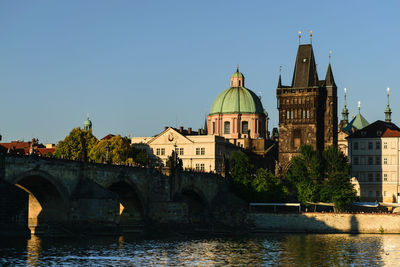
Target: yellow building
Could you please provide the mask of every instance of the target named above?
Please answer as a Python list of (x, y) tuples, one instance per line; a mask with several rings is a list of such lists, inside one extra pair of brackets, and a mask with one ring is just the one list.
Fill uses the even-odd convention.
[(359, 185), (360, 200), (364, 201), (399, 202), (399, 187), (400, 129), (394, 124), (389, 121), (384, 122), (379, 120), (358, 131), (356, 131), (348, 136), (348, 154), (352, 167), (352, 175), (357, 181)]
[(180, 129), (175, 129), (167, 126), (164, 131), (153, 137), (133, 137), (131, 140), (132, 144), (137, 147), (144, 148), (153, 155), (161, 160), (164, 166), (169, 156), (175, 151), (177, 155), (182, 161), (183, 169), (188, 169), (207, 172), (222, 172), (223, 158), (224, 156), (227, 160), (231, 152), (239, 148), (231, 144), (225, 139), (222, 137), (214, 135), (204, 135), (194, 131), (190, 128), (184, 130), (182, 126)]

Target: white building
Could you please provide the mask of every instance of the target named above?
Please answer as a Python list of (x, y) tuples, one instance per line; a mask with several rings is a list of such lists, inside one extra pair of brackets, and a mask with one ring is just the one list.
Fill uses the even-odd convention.
[(228, 142), (225, 138), (214, 135), (205, 135), (192, 131), (190, 127), (186, 130), (181, 127), (177, 129), (166, 127), (166, 129), (161, 133), (153, 137), (132, 137), (131, 142), (134, 146), (147, 149), (152, 154), (160, 159), (165, 166), (168, 157), (175, 151), (180, 159), (182, 159), (183, 169), (192, 169), (192, 170), (209, 172), (210, 171), (221, 172), (223, 157), (228, 159), (231, 152), (239, 148)]
[(399, 193), (400, 141), (400, 129), (394, 124), (389, 121), (384, 122), (379, 120), (357, 131), (347, 137), (348, 143), (348, 154), (352, 167), (352, 174), (358, 182), (360, 187), (360, 199), (363, 201), (399, 202)]

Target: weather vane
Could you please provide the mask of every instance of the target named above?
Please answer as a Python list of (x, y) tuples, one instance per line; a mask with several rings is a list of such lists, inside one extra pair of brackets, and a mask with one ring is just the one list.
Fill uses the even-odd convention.
[(331, 63), (331, 59), (332, 51), (331, 49), (329, 52), (329, 65)]
[(312, 45), (312, 30), (309, 31), (310, 42)]
[(301, 31), (298, 31), (299, 44), (300, 46), (301, 33)]

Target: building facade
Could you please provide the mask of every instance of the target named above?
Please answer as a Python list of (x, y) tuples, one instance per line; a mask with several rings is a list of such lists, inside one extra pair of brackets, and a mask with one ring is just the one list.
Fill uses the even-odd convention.
[(223, 137), (212, 135), (203, 135), (193, 131), (189, 127), (187, 130), (182, 127), (179, 129), (175, 129), (167, 126), (166, 129), (161, 133), (153, 137), (134, 137), (131, 139), (132, 145), (146, 150), (155, 157), (159, 159), (161, 163), (165, 166), (169, 156), (175, 151), (177, 155), (182, 161), (183, 169), (207, 172), (216, 172), (220, 173), (222, 171), (224, 158), (228, 159), (231, 152), (239, 148), (226, 141)]
[(244, 139), (246, 138), (257, 139), (266, 137), (268, 130), (268, 115), (264, 109), (259, 96), (249, 89), (245, 87), (245, 76), (238, 70), (231, 76), (230, 83), (230, 87), (219, 94), (213, 104), (209, 115), (208, 116), (208, 135), (220, 136), (223, 137), (233, 144), (244, 148)]
[(281, 74), (279, 77), (278, 86), (276, 90), (277, 100), (277, 106), (279, 113), (279, 164), (284, 170), (288, 168), (291, 158), (298, 154), (300, 146), (304, 144), (310, 145), (322, 152), (326, 146), (337, 146), (337, 131), (338, 127), (337, 116), (337, 88), (334, 79), (330, 62), (324, 80), (319, 80), (312, 46), (311, 44), (299, 45), (295, 65), (292, 83), (289, 87), (281, 84)]
[(396, 125), (390, 122), (378, 120), (368, 126), (356, 131), (348, 136), (348, 154), (352, 167), (352, 175), (357, 181), (359, 185), (359, 193), (361, 201), (373, 201), (394, 202), (398, 203), (399, 187), (400, 130)]

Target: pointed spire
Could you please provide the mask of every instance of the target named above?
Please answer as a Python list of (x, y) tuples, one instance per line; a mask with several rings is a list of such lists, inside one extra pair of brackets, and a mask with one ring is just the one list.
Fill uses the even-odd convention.
[(360, 115), (361, 102), (362, 101), (358, 101), (358, 112)]
[(318, 78), (317, 69), (313, 52), (312, 44), (305, 44), (303, 45), (299, 45), (296, 60), (293, 78), (292, 83), (292, 87), (297, 88), (304, 88), (318, 86)]
[(334, 79), (332, 70), (331, 65), (331, 57), (332, 51), (330, 51), (329, 58), (329, 62), (327, 71), (325, 81), (325, 86), (336, 86)]
[(281, 75), (282, 66), (280, 66), (279, 72), (278, 87), (278, 88), (282, 88)]
[(239, 72), (239, 64), (237, 64), (237, 71), (235, 72)]
[(389, 102), (389, 90), (391, 89), (387, 88), (387, 104), (384, 114), (385, 112), (385, 121), (387, 122), (391, 122), (391, 112), (392, 114)]
[(347, 94), (347, 90), (348, 89), (344, 88), (344, 107), (342, 111), (342, 118), (343, 124), (347, 124), (348, 122), (348, 117), (349, 113), (347, 107), (347, 102), (346, 98)]

